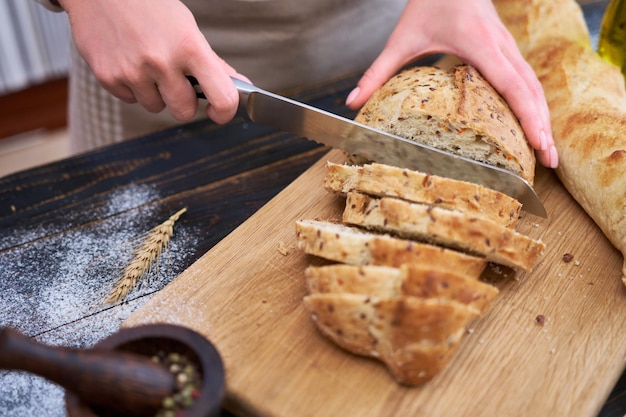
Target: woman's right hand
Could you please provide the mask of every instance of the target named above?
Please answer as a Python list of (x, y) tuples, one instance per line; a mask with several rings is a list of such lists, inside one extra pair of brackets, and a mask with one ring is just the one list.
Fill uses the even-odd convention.
[(234, 117), (238, 104), (238, 93), (230, 77), (233, 76), (247, 80), (215, 53), (199, 29), (193, 15), (180, 0), (152, 0), (148, 2), (135, 0), (111, 0), (103, 1), (59, 0), (69, 17), (73, 39), (79, 52), (86, 61), (103, 87), (116, 97), (128, 103), (138, 103), (151, 112), (159, 112), (166, 108), (178, 121), (189, 121), (196, 113), (198, 104), (194, 89), (185, 77), (192, 74), (198, 81), (208, 100), (206, 111), (208, 117), (218, 123), (226, 123)]

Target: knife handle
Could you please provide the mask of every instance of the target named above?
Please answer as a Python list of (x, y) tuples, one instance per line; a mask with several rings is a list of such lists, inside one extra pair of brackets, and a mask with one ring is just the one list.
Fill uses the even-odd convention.
[(197, 80), (194, 76), (188, 75), (186, 77), (194, 89), (197, 98), (200, 99), (206, 99), (206, 95), (204, 93), (201, 89)]
[[(246, 113), (247, 104), (250, 93), (255, 92), (264, 92), (260, 89), (251, 84), (233, 77), (231, 79), (235, 85), (238, 91), (239, 95), (239, 108)], [(202, 91), (198, 81), (194, 76), (188, 75), (186, 77), (194, 88), (197, 98), (202, 99), (207, 99), (207, 98), (203, 91)]]

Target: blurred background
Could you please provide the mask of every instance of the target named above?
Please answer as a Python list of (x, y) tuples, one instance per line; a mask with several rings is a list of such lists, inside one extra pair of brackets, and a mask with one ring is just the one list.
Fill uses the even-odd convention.
[(70, 32), (66, 13), (53, 13), (32, 0), (0, 0), (0, 177), (24, 169), (63, 158), (69, 155), (69, 146), (67, 136), (67, 76), (69, 56)]

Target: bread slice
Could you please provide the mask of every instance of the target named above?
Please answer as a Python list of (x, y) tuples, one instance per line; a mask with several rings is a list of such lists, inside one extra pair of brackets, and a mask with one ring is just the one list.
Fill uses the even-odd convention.
[(304, 297), (304, 303), (320, 332), (341, 347), (353, 353), (375, 358), (385, 363), (389, 371), (400, 384), (415, 385), (429, 381), (446, 365), (455, 352), (464, 333), (468, 322), (478, 315), (477, 311), (470, 306), (449, 300), (404, 296), (393, 298), (381, 298), (358, 294), (319, 293)]
[(392, 298), (403, 296), (413, 296), (423, 298), (439, 298), (453, 300), (474, 308), (482, 314), (499, 292), (497, 288), (481, 281), (434, 266), (427, 267), (417, 264), (405, 264), (397, 268), (382, 266), (357, 266), (341, 264), (316, 267), (312, 265), (305, 270), (306, 284), (309, 294), (322, 293), (351, 293), (367, 295), (374, 297)]
[(474, 216), (458, 211), (444, 209), (423, 204), (413, 203), (390, 197), (377, 198), (353, 192), (347, 194), (346, 206), (343, 215), (343, 222), (382, 232), (394, 233), (405, 238), (418, 239), (485, 256), (488, 260), (514, 268), (530, 270), (544, 249), (545, 244), (482, 217)]
[(324, 185), (328, 191), (345, 194), (351, 191), (355, 191), (382, 197), (395, 197), (418, 203), (424, 203), (463, 211), (476, 215), (483, 216), (513, 229), (518, 222), (521, 205), (518, 200), (497, 191), (475, 184), (427, 174), (412, 170), (375, 163), (359, 166), (340, 164), (328, 162), (325, 176)]
[(405, 138), (512, 171), (533, 184), (535, 171), (535, 156), (526, 139), (520, 124), (508, 105), (504, 100), (475, 68), (463, 65), (455, 67), (448, 71), (432, 67), (416, 67), (400, 72), (376, 91), (360, 110), (355, 121)]
[(298, 248), (308, 254), (318, 256), (331, 261), (355, 265), (379, 265), (397, 267), (405, 263), (417, 263), (427, 266), (440, 266), (449, 270), (475, 279), (480, 276), (486, 264), (486, 260), (481, 257), (469, 255), (461, 252), (424, 243), (401, 239), (382, 234), (371, 233), (341, 224), (316, 220), (301, 220), (296, 222), (296, 232)]

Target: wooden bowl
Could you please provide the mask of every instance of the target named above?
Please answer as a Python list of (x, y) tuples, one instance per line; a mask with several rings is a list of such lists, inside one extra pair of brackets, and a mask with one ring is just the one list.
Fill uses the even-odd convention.
[[(184, 410), (184, 417), (207, 417), (220, 416), (225, 388), (225, 375), (222, 361), (218, 351), (208, 340), (198, 333), (185, 327), (167, 324), (152, 324), (129, 328), (125, 328), (113, 334), (96, 344), (92, 349), (117, 350), (152, 357), (160, 351), (167, 353), (175, 352), (186, 356), (192, 363), (196, 365), (201, 375), (202, 383), (199, 396), (194, 402), (192, 406)], [(65, 395), (66, 409), (69, 417), (97, 417), (120, 416), (120, 414), (113, 414), (109, 411), (96, 409), (80, 399), (67, 390)]]

